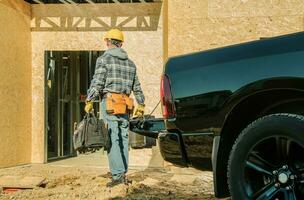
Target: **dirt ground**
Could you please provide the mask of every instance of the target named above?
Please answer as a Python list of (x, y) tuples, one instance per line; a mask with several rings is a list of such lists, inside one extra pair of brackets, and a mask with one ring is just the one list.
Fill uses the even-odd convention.
[(4, 169), (0, 169), (0, 176), (5, 175), (39, 176), (47, 178), (44, 186), (32, 189), (22, 190), (12, 193), (6, 194), (0, 191), (0, 200), (10, 200), (14, 199), (18, 200), (33, 199), (53, 200), (60, 199), (66, 200), (89, 199), (107, 199), (111, 200), (128, 199), (148, 200), (169, 199), (206, 199), (210, 200), (214, 199), (212, 181), (212, 172), (202, 172), (194, 170), (180, 169), (172, 167), (168, 167), (161, 169), (130, 170), (127, 177), (133, 181), (129, 186), (120, 185), (111, 189), (106, 188), (106, 184), (110, 179), (106, 169), (89, 167), (70, 167), (54, 166), (46, 164), (44, 165), (30, 165)]

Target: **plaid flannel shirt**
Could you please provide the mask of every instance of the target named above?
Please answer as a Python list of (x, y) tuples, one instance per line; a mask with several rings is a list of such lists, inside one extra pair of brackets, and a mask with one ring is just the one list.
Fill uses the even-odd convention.
[[(124, 94), (130, 95), (133, 90), (135, 98), (138, 104), (144, 104), (145, 98), (143, 93), (141, 87), (136, 71), (136, 67), (134, 63), (127, 57), (123, 59), (111, 54), (111, 50), (108, 50), (101, 56), (97, 59), (96, 63), (95, 72), (88, 91), (87, 100), (88, 101), (95, 99), (100, 95), (110, 92)], [(121, 51), (122, 53), (126, 53), (123, 49), (119, 48), (114, 51)]]

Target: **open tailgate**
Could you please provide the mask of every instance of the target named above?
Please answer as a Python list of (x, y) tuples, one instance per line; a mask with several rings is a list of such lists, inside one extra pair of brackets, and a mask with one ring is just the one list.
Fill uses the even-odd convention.
[(130, 131), (138, 134), (154, 138), (157, 138), (160, 131), (166, 130), (165, 129), (165, 123), (163, 119), (161, 118), (152, 118), (146, 119), (140, 118), (142, 119), (131, 119), (130, 122)]

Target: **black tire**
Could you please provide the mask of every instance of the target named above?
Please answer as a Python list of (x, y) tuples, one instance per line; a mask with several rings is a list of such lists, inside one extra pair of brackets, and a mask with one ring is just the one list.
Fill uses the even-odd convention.
[(260, 199), (266, 200), (279, 199), (287, 199), (291, 200), (296, 199), (304, 199), (304, 116), (280, 113), (263, 117), (255, 121), (246, 128), (242, 132), (236, 141), (231, 151), (228, 166), (228, 183), (231, 195), (233, 200)]

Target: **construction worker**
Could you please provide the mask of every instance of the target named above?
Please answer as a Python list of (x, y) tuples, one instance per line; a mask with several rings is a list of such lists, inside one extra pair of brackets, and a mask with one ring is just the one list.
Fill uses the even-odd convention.
[[(92, 111), (93, 107), (92, 99), (93, 100), (100, 96), (102, 100), (100, 105), (101, 111), (101, 115), (100, 115), (107, 125), (111, 145), (108, 151), (108, 158), (110, 171), (112, 175), (112, 180), (106, 185), (109, 187), (124, 183), (124, 184), (128, 183), (126, 176), (128, 169), (128, 139), (129, 117), (129, 112), (124, 110), (127, 106), (121, 107), (123, 104), (112, 105), (113, 103), (121, 101), (122, 102), (130, 101), (129, 96), (133, 90), (138, 106), (134, 113), (135, 116), (142, 116), (144, 113), (145, 103), (144, 105), (145, 98), (141, 88), (134, 62), (128, 58), (126, 51), (121, 48), (124, 41), (124, 35), (119, 29), (112, 29), (105, 34), (104, 39), (107, 49), (101, 57), (97, 58), (95, 72), (88, 91), (86, 102), (85, 111), (88, 113)], [(113, 100), (112, 97), (119, 98)]]

